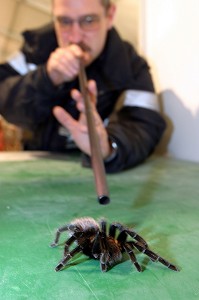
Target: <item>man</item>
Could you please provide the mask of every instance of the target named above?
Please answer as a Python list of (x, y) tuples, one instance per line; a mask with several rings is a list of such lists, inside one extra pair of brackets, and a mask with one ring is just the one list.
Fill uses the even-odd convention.
[(33, 140), (25, 145), (25, 149), (56, 151), (67, 151), (76, 145), (84, 154), (84, 165), (88, 165), (90, 153), (89, 139), (82, 96), (79, 91), (78, 75), (80, 66), (80, 60), (84, 62), (88, 79), (88, 90), (97, 97), (97, 103), (93, 107), (93, 113), (97, 130), (99, 137), (102, 154), (107, 172), (117, 172), (134, 166), (145, 160), (152, 152), (159, 141), (165, 127), (165, 123), (158, 111), (158, 104), (148, 66), (145, 60), (139, 56), (131, 45), (121, 39), (116, 31), (112, 26), (115, 13), (115, 5), (108, 0), (54, 0), (52, 6), (54, 26), (49, 26), (36, 30), (24, 32), (25, 42), (21, 52), (17, 57), (13, 57), (7, 63), (0, 65), (0, 113), (9, 121), (17, 125), (31, 129), (33, 133)]

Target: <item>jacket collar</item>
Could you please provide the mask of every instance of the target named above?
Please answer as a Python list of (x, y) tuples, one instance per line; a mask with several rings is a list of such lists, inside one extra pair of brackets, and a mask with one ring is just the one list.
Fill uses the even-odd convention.
[(127, 88), (132, 85), (132, 76), (131, 59), (134, 51), (131, 45), (127, 42), (123, 41), (116, 30), (113, 27), (108, 33), (106, 44), (104, 49), (100, 56), (88, 67), (89, 78), (97, 79), (99, 75), (100, 77), (99, 82), (104, 80), (104, 83), (108, 84), (109, 89), (118, 90), (122, 89)]

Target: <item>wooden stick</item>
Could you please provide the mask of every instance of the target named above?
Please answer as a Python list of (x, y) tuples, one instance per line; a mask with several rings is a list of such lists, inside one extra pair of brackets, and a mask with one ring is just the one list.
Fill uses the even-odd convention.
[(99, 140), (96, 129), (95, 123), (92, 112), (92, 108), (91, 103), (93, 95), (90, 94), (87, 87), (87, 79), (85, 70), (82, 61), (80, 61), (80, 70), (79, 75), (80, 89), (84, 100), (86, 117), (87, 119), (87, 123), (89, 136), (91, 151), (91, 161), (95, 180), (96, 192), (97, 192), (98, 200), (100, 204), (108, 204), (110, 201), (107, 183), (106, 179), (106, 175), (101, 150)]

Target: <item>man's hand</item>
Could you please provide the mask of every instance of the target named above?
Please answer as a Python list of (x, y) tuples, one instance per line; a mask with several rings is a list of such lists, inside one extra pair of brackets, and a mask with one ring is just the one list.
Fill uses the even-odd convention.
[[(76, 108), (80, 111), (80, 115), (79, 120), (73, 119), (70, 114), (65, 111), (62, 107), (57, 106), (53, 108), (53, 113), (56, 118), (64, 127), (68, 129), (74, 141), (81, 151), (91, 156), (91, 153), (87, 123), (85, 112), (85, 108), (83, 99), (81, 93), (75, 89), (71, 91), (72, 98), (76, 101)], [(91, 103), (93, 115), (100, 144), (101, 148), (102, 154), (103, 159), (105, 159), (111, 154), (111, 149), (108, 138), (108, 135), (101, 118), (98, 113), (96, 109), (96, 103)], [(91, 80), (88, 83), (88, 91), (96, 97), (89, 97), (91, 98), (95, 98), (96, 100), (97, 90), (95, 81)]]
[(83, 51), (80, 46), (74, 44), (69, 46), (65, 48), (58, 48), (53, 52), (51, 54), (47, 62), (47, 73), (49, 77), (55, 86), (57, 86), (65, 82), (68, 82), (73, 80), (78, 75), (79, 71), (80, 62), (80, 58), (84, 60), (86, 64), (90, 57), (90, 53)]

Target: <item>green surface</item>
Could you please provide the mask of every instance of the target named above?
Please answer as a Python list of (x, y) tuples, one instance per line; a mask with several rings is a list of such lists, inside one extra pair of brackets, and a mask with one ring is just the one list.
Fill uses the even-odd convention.
[[(199, 197), (198, 181), (199, 165), (162, 158), (152, 158), (142, 165), (130, 171), (107, 176), (112, 202), (107, 206), (101, 206), (97, 203), (91, 170), (82, 168), (77, 158), (70, 161), (66, 158), (63, 160), (55, 158), (44, 158), (32, 161), (12, 162), (0, 162), (0, 168), (1, 172), (0, 177), (0, 299), (6, 300), (29, 299), (76, 299), (100, 299), (104, 300), (119, 299), (167, 299), (199, 299), (199, 257), (198, 252), (199, 244), (198, 235), (199, 223), (198, 219)], [(99, 261), (89, 259), (85, 256), (79, 254), (66, 269), (56, 273), (54, 268), (61, 258), (63, 253), (63, 245), (53, 249), (48, 246), (53, 241), (56, 228), (70, 221), (76, 217), (90, 216), (96, 218), (105, 217), (109, 222), (118, 221), (132, 227), (147, 240), (151, 248), (180, 268), (180, 272), (173, 272), (160, 264), (151, 262), (144, 254), (136, 254), (138, 260), (145, 270), (139, 274), (127, 258), (106, 273), (100, 272)]]

